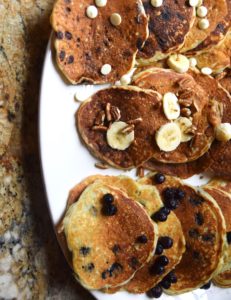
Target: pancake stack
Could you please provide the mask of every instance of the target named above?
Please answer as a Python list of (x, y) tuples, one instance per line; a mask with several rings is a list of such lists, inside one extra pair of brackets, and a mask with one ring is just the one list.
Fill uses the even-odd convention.
[(164, 292), (171, 295), (180, 294), (200, 288), (209, 288), (212, 282), (221, 287), (231, 287), (231, 256), (230, 219), (231, 183), (219, 180), (213, 180), (206, 185), (198, 188), (187, 185), (179, 178), (158, 173), (150, 173), (137, 181), (125, 176), (107, 176), (99, 175), (91, 176), (75, 186), (69, 193), (66, 212), (58, 227), (58, 237), (77, 280), (88, 289), (99, 290), (105, 293), (115, 293), (119, 291), (125, 291), (135, 294), (147, 293), (150, 297), (158, 297)]

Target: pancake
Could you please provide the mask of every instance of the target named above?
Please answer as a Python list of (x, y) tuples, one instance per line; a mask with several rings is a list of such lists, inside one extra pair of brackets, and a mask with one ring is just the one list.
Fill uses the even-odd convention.
[(230, 61), (231, 53), (231, 29), (230, 29), (221, 43), (220, 43), (216, 46), (196, 56), (197, 61), (197, 65), (200, 69), (204, 67), (210, 67), (212, 70), (214, 74), (220, 73), (221, 72), (226, 68), (231, 66), (231, 59)]
[(208, 152), (207, 154), (206, 152), (202, 157), (197, 159), (197, 160), (191, 162), (178, 164), (171, 164), (159, 162), (152, 158), (143, 164), (143, 167), (148, 170), (162, 173), (167, 175), (176, 176), (183, 179), (186, 179), (196, 174), (199, 174), (205, 171), (210, 167), (211, 163)]
[[(137, 270), (142, 267), (145, 262), (150, 259), (155, 247), (155, 229), (154, 224), (140, 204), (134, 201), (120, 190), (97, 181), (85, 188), (78, 201), (70, 206), (65, 216), (63, 223), (68, 247), (73, 256), (73, 269), (78, 280), (86, 287), (90, 289), (100, 289), (110, 287), (115, 287), (123, 284), (132, 277)], [(105, 207), (102, 203), (102, 197), (108, 193), (114, 196), (114, 204), (117, 210), (113, 215), (106, 214)], [(142, 235), (145, 235), (148, 241), (144, 244), (137, 242), (137, 238)]]
[[(78, 129), (80, 135), (87, 146), (94, 155), (101, 160), (117, 168), (128, 169), (138, 166), (151, 157), (152, 157), (154, 152), (159, 152), (159, 149), (155, 141), (155, 133), (162, 125), (169, 122), (165, 116), (162, 107), (160, 106), (161, 100), (161, 96), (157, 93), (152, 91), (148, 91), (135, 87), (129, 86), (127, 87), (114, 87), (99, 91), (81, 105), (76, 114)], [(131, 145), (125, 150), (117, 150), (110, 147), (107, 142), (106, 135), (107, 127), (105, 131), (98, 130), (94, 130), (94, 125), (98, 114), (106, 109), (107, 103), (119, 109), (121, 116), (120, 121), (129, 122), (138, 118), (142, 118), (142, 121), (135, 125), (134, 132), (135, 139)]]
[(231, 181), (219, 178), (215, 178), (211, 180), (206, 186), (206, 187), (216, 189), (228, 194), (231, 194)]
[[(173, 211), (168, 217), (167, 221), (163, 223), (158, 223), (158, 236), (169, 236), (174, 240), (173, 247), (164, 251), (164, 253), (169, 259), (169, 264), (166, 266), (165, 271), (162, 275), (150, 275), (149, 269), (154, 264), (158, 257), (157, 254), (153, 256), (150, 261), (145, 264), (142, 268), (138, 270), (133, 278), (125, 285), (117, 288), (104, 289), (104, 292), (109, 293), (113, 293), (121, 289), (126, 290), (132, 293), (142, 293), (147, 291), (160, 282), (179, 262), (185, 249), (185, 242), (180, 223)], [(158, 192), (156, 188), (138, 183), (126, 176), (107, 176), (97, 175), (89, 177), (75, 187), (69, 194), (69, 205), (75, 201), (87, 186), (96, 180), (119, 189), (127, 194), (131, 198), (141, 204), (150, 216), (161, 208), (163, 205)]]
[(149, 64), (150, 62), (158, 60), (162, 57), (171, 52), (179, 49), (183, 45), (185, 38), (193, 24), (195, 18), (194, 13), (194, 9), (188, 5), (188, 1), (184, 0), (175, 1), (169, 0), (165, 0), (159, 8), (155, 8), (151, 5), (150, 0), (142, 0), (146, 13), (149, 17), (149, 37), (145, 43), (144, 48), (139, 50), (137, 57), (139, 64)]
[(224, 73), (225, 73), (223, 77), (222, 75), (222, 78), (218, 79), (219, 82), (222, 87), (226, 89), (225, 90), (231, 95), (231, 69), (227, 69)]
[[(141, 0), (127, 0), (125, 6), (123, 1), (111, 1), (104, 7), (98, 7), (98, 15), (94, 20), (86, 16), (86, 8), (94, 3), (89, 0), (66, 0), (68, 1), (58, 0), (54, 6), (51, 18), (51, 23), (56, 35), (54, 45), (55, 44), (57, 65), (65, 76), (72, 84), (88, 81), (96, 84), (100, 83), (113, 82), (120, 79), (120, 77), (128, 72), (134, 66), (136, 53), (143, 46), (148, 34), (148, 23)], [(112, 25), (110, 21), (110, 17), (114, 13), (118, 13), (122, 19), (121, 25), (117, 26)], [(111, 65), (112, 69), (108, 75), (103, 75), (100, 70), (105, 63)]]
[(213, 283), (218, 286), (224, 288), (230, 288), (231, 286), (231, 268), (227, 270), (221, 273), (220, 273), (213, 278)]
[(228, 12), (225, 18), (220, 21), (217, 25), (214, 31), (211, 32), (210, 35), (208, 35), (206, 39), (195, 48), (188, 52), (186, 53), (189, 55), (194, 55), (206, 50), (207, 50), (218, 44), (219, 42), (223, 40), (227, 33), (230, 27), (231, 19), (231, 0), (226, 0), (227, 4), (227, 8)]
[(208, 123), (208, 115), (210, 114), (209, 101), (207, 94), (193, 78), (188, 74), (180, 74), (170, 70), (165, 70), (157, 68), (149, 68), (137, 74), (133, 78), (133, 84), (143, 88), (152, 89), (162, 94), (168, 92), (172, 92), (187, 100), (193, 101), (190, 107), (192, 113), (191, 117), (193, 118), (192, 123), (197, 129), (195, 134), (191, 141), (183, 143), (174, 151), (168, 153), (162, 152), (155, 153), (153, 157), (155, 160), (167, 163), (182, 163), (195, 160), (208, 151), (214, 138), (213, 135), (213, 129)]
[(176, 267), (174, 271), (178, 279), (177, 283), (173, 285), (166, 292), (170, 294), (178, 294), (190, 291), (200, 287), (206, 283), (221, 269), (223, 261), (222, 255), (225, 247), (226, 229), (224, 217), (219, 207), (213, 198), (201, 190), (192, 187), (185, 184), (177, 178), (175, 177), (166, 176), (165, 181), (161, 184), (156, 184), (152, 173), (146, 177), (146, 182), (154, 185), (159, 191), (164, 203), (166, 203), (166, 197), (164, 200), (164, 192), (166, 188), (176, 188), (184, 192), (184, 197), (180, 200), (179, 205), (174, 211), (174, 212), (181, 222), (182, 227), (186, 241), (186, 250), (180, 262)]
[(204, 30), (202, 30), (198, 27), (198, 23), (200, 19), (200, 18), (197, 17), (189, 33), (186, 38), (183, 48), (180, 49), (180, 52), (183, 53), (195, 48), (205, 40), (216, 28), (219, 22), (220, 22), (226, 17), (228, 13), (227, 4), (226, 0), (204, 0), (203, 2), (203, 6), (204, 6), (208, 9), (208, 13), (206, 17), (209, 21), (209, 25), (208, 29)]
[[(200, 86), (207, 91), (210, 99), (216, 99), (216, 101), (222, 104), (223, 110), (222, 123), (231, 122), (231, 99), (227, 92), (223, 89), (215, 79), (209, 76), (206, 76), (198, 72), (194, 72), (190, 71), (190, 73)], [(230, 153), (231, 146), (231, 142), (226, 143), (222, 143), (217, 141), (214, 141), (208, 153), (209, 154), (210, 166), (209, 170), (217, 176), (222, 176), (225, 178), (231, 178), (231, 170), (229, 162), (231, 160)], [(204, 159), (208, 159), (206, 156)]]

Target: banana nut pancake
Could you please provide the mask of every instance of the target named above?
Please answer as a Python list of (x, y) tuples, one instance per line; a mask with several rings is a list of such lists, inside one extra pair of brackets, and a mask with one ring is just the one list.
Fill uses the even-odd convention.
[(203, 6), (207, 7), (208, 13), (206, 17), (206, 18), (209, 22), (209, 27), (206, 29), (200, 29), (199, 27), (199, 23), (201, 18), (197, 17), (190, 31), (185, 40), (184, 46), (180, 50), (181, 54), (195, 48), (207, 38), (216, 28), (219, 22), (220, 22), (226, 17), (228, 13), (228, 9), (226, 0), (204, 0), (203, 2)]
[(143, 88), (152, 89), (162, 94), (169, 92), (176, 94), (180, 100), (181, 107), (181, 111), (187, 107), (191, 113), (190, 117), (192, 118), (192, 126), (196, 128), (195, 133), (190, 141), (181, 143), (179, 147), (175, 151), (169, 152), (160, 151), (153, 155), (153, 159), (167, 163), (181, 163), (195, 160), (208, 151), (214, 138), (213, 130), (212, 126), (208, 123), (208, 116), (210, 113), (210, 106), (207, 94), (193, 78), (188, 74), (180, 74), (170, 70), (165, 70), (157, 68), (149, 68), (137, 74), (133, 78), (133, 84)]
[[(98, 15), (94, 18), (88, 18), (87, 13), (88, 6), (92, 6), (92, 0), (58, 0), (55, 4), (51, 18), (51, 23), (53, 28), (56, 33), (55, 42), (57, 64), (62, 72), (71, 83), (78, 83), (85, 80), (96, 83), (114, 82), (129, 71), (134, 66), (136, 53), (142, 46), (148, 35), (148, 22), (141, 0), (129, 0), (125, 2), (121, 0), (115, 1), (110, 1), (103, 7), (98, 7)], [(116, 12), (117, 19), (121, 19), (121, 23), (116, 26), (111, 24), (110, 17)], [(100, 70), (105, 64), (107, 68), (106, 73)]]
[[(165, 267), (165, 271), (160, 275), (150, 274), (150, 269), (158, 259), (159, 256), (156, 255), (140, 269), (136, 273), (134, 277), (125, 285), (117, 288), (105, 289), (104, 292), (113, 293), (121, 289), (126, 290), (132, 293), (143, 293), (150, 289), (164, 278), (164, 276), (172, 270), (179, 262), (185, 249), (185, 242), (181, 226), (179, 221), (173, 212), (171, 212), (166, 222), (158, 223), (158, 237), (169, 236), (173, 241), (173, 246), (170, 248), (165, 250), (164, 253), (169, 259), (169, 264)], [(124, 192), (130, 197), (141, 204), (150, 216), (161, 208), (163, 204), (158, 193), (157, 189), (152, 186), (145, 185), (137, 183), (129, 177), (121, 176), (116, 177), (114, 176), (109, 176), (96, 175), (87, 178), (70, 192), (69, 199), (69, 204), (73, 203), (87, 186), (96, 180), (100, 181), (105, 184), (118, 188)]]
[[(221, 122), (224, 123), (231, 123), (231, 99), (229, 95), (219, 84), (215, 79), (209, 76), (206, 76), (198, 72), (194, 72), (190, 71), (190, 73), (202, 88), (206, 89), (210, 99), (214, 99), (218, 102), (222, 104), (223, 108), (223, 114)], [(231, 146), (231, 142), (224, 143), (216, 141), (214, 141), (209, 151), (210, 166), (209, 170), (217, 176), (221, 176), (225, 178), (231, 178), (231, 168), (228, 162), (231, 161), (231, 156), (230, 152)]]
[[(161, 106), (161, 95), (156, 92), (149, 90), (145, 90), (135, 87), (129, 86), (127, 87), (114, 87), (99, 91), (81, 105), (76, 114), (78, 129), (80, 135), (91, 152), (98, 158), (117, 168), (127, 169), (138, 166), (151, 157), (156, 152), (160, 152), (155, 140), (155, 135), (157, 130), (164, 124), (169, 123), (165, 115)], [(130, 143), (126, 149), (112, 148), (108, 140), (108, 133), (112, 125), (119, 125), (122, 124), (129, 124), (128, 128), (133, 130), (134, 141)], [(100, 126), (95, 126), (98, 121), (98, 116), (102, 114), (106, 111), (106, 116), (108, 106), (114, 109), (111, 115), (116, 117), (109, 119), (113, 122), (111, 126), (106, 117)], [(117, 142), (124, 141), (124, 136)], [(115, 116), (114, 111), (118, 112)]]
[[(90, 289), (100, 289), (108, 287), (115, 287), (123, 284), (132, 277), (137, 270), (150, 258), (155, 248), (156, 236), (155, 225), (143, 208), (136, 202), (130, 198), (123, 192), (118, 189), (97, 181), (87, 187), (80, 196), (77, 202), (71, 205), (68, 210), (63, 221), (65, 235), (68, 247), (73, 256), (73, 269), (79, 281), (86, 287)], [(146, 243), (139, 243), (139, 236), (146, 236)]]
[(217, 76), (216, 78), (219, 82), (222, 87), (226, 89), (225, 90), (231, 95), (231, 69), (228, 69), (226, 70)]
[(201, 191), (185, 184), (179, 179), (175, 177), (165, 176), (165, 180), (162, 184), (157, 184), (153, 176), (153, 172), (147, 176), (147, 183), (152, 184), (158, 189), (165, 205), (169, 207), (176, 208), (174, 212), (181, 222), (182, 227), (186, 241), (186, 250), (180, 262), (176, 267), (174, 271), (178, 279), (177, 283), (171, 286), (167, 293), (172, 294), (177, 294), (193, 290), (202, 286), (209, 281), (218, 270), (222, 267), (223, 258), (222, 256), (225, 244), (226, 232), (225, 220), (219, 207), (213, 198)]
[(196, 56), (197, 62), (197, 64), (200, 69), (204, 67), (210, 67), (212, 70), (214, 74), (222, 72), (224, 69), (231, 66), (231, 29), (230, 29), (223, 40), (216, 46)]
[(193, 24), (195, 18), (194, 13), (194, 9), (188, 5), (188, 0), (171, 1), (173, 0), (165, 0), (161, 6), (157, 8), (153, 7), (150, 0), (142, 0), (146, 13), (149, 18), (149, 37), (145, 43), (144, 48), (139, 51), (137, 56), (139, 64), (146, 64), (152, 61), (159, 60), (161, 56), (163, 56), (170, 52), (175, 51), (183, 45), (185, 38)]
[(231, 23), (231, 0), (226, 0), (227, 4), (227, 8), (228, 12), (225, 18), (218, 23), (214, 31), (210, 33), (210, 35), (201, 43), (195, 48), (188, 52), (187, 53), (187, 54), (192, 55), (197, 54), (200, 52), (207, 50), (216, 45), (221, 41), (223, 40), (230, 27)]

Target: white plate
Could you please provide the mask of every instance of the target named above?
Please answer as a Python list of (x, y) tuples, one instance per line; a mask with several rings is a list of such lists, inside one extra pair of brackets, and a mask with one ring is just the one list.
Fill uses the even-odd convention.
[[(94, 167), (96, 161), (81, 143), (76, 131), (74, 115), (79, 105), (74, 100), (74, 95), (77, 91), (88, 97), (96, 91), (103, 88), (103, 86), (86, 86), (82, 85), (78, 86), (67, 85), (62, 79), (52, 59), (51, 47), (49, 42), (46, 54), (44, 65), (40, 97), (40, 115), (39, 120), (41, 157), (45, 186), (51, 215), (54, 226), (58, 222), (61, 216), (64, 211), (69, 190), (77, 183), (86, 177), (90, 175), (101, 173), (102, 174), (118, 175), (123, 172), (114, 169), (100, 170)], [(231, 300), (231, 289), (221, 289), (213, 287), (208, 291), (200, 290), (175, 297), (163, 295), (161, 299), (190, 300), (216, 300), (220, 298), (223, 300)], [(140, 300), (149, 299), (144, 295), (133, 295), (123, 292), (117, 293), (113, 295), (109, 295), (98, 292), (92, 292), (97, 299), (104, 300)], [(198, 175), (186, 181), (195, 186), (204, 183), (209, 179), (205, 176), (201, 180)], [(127, 172), (125, 174), (135, 178), (135, 170)]]

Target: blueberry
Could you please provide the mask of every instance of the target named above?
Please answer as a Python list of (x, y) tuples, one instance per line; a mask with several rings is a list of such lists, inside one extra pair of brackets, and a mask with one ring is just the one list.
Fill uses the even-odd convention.
[(168, 249), (172, 247), (173, 245), (173, 239), (167, 236), (162, 236), (164, 237), (160, 237), (158, 242), (162, 245), (164, 249)]
[(165, 180), (165, 176), (163, 174), (159, 173), (157, 173), (156, 175), (155, 173), (154, 179), (157, 184), (162, 184)]
[(165, 200), (174, 199), (175, 195), (175, 190), (172, 188), (166, 188), (163, 192), (164, 201)]
[(147, 235), (141, 234), (143, 235), (138, 236), (136, 240), (137, 243), (146, 244), (148, 240), (146, 236)]
[(211, 281), (209, 281), (209, 282), (202, 286), (201, 289), (203, 289), (208, 290), (211, 286)]
[(159, 243), (157, 243), (155, 254), (157, 255), (161, 255), (162, 254), (164, 250), (163, 246)]
[(108, 193), (109, 194), (105, 194), (103, 197), (103, 202), (106, 204), (110, 204), (114, 202), (114, 198), (113, 195)]
[(185, 192), (182, 190), (178, 188), (176, 189), (175, 190), (175, 198), (178, 200), (182, 200), (185, 196)]
[(103, 210), (103, 214), (106, 216), (112, 216), (116, 214), (117, 212), (117, 207), (115, 205), (111, 204), (109, 205), (104, 205)]
[(157, 263), (159, 262), (156, 262), (150, 267), (149, 272), (150, 270), (150, 274), (155, 275), (160, 275), (164, 273), (165, 271), (165, 270), (164, 266), (163, 266), (159, 264)]
[(169, 272), (165, 278), (170, 281), (170, 282), (174, 284), (175, 283), (177, 283), (177, 278), (176, 274), (172, 271), (170, 273)]
[(169, 280), (165, 279), (163, 279), (160, 283), (161, 287), (165, 289), (169, 289), (171, 286), (171, 282)]
[(227, 240), (228, 244), (231, 244), (231, 232), (227, 232)]
[(179, 205), (179, 204), (178, 200), (177, 200), (173, 198), (172, 199), (164, 200), (164, 203), (167, 208), (171, 210), (175, 210)]
[(169, 264), (169, 260), (165, 255), (161, 255), (163, 256), (158, 257), (157, 262), (157, 264), (163, 266), (167, 266)]
[(160, 210), (158, 211), (151, 216), (152, 219), (157, 222), (160, 221), (160, 222), (164, 222), (167, 220), (167, 216), (166, 213)]
[(85, 246), (81, 247), (79, 251), (81, 255), (86, 256), (90, 253), (90, 247), (86, 247)]
[(162, 207), (160, 210), (160, 212), (165, 213), (163, 214), (169, 215), (171, 211), (169, 211), (171, 210), (166, 207)]
[(158, 285), (152, 288), (152, 289), (147, 292), (147, 296), (150, 298), (160, 298), (163, 292), (163, 291), (160, 285)]

